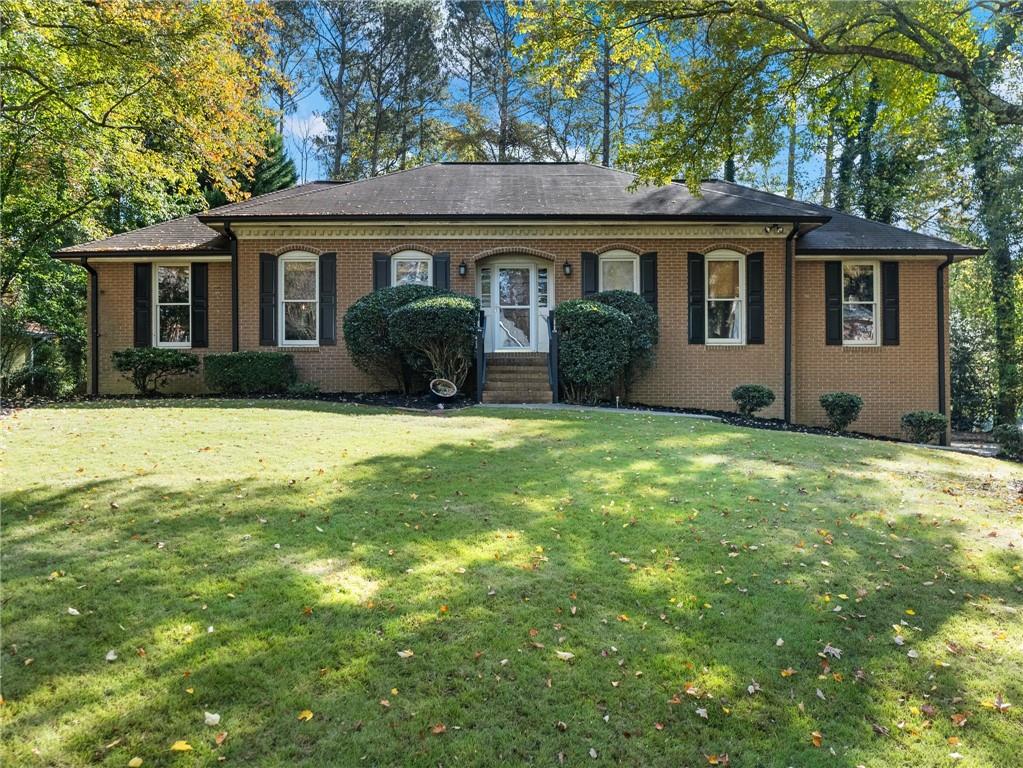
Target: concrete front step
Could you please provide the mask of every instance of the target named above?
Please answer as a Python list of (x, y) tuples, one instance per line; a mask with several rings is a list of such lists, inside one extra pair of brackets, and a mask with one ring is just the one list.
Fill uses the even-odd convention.
[(493, 383), (487, 382), (483, 392), (501, 393), (507, 395), (513, 395), (517, 393), (533, 392), (550, 393), (550, 386), (545, 382), (537, 382), (526, 384), (512, 384), (504, 382)]
[(487, 359), (487, 365), (488, 369), (502, 367), (524, 367), (541, 366), (546, 367), (548, 363), (548, 355), (544, 353), (489, 353)]
[(487, 371), (487, 383), (500, 381), (509, 382), (518, 382), (526, 383), (534, 381), (546, 383), (550, 380), (547, 371), (536, 371), (528, 370), (519, 372), (503, 371)]
[(552, 403), (553, 399), (550, 391), (543, 392), (539, 391), (518, 391), (514, 393), (497, 392), (486, 389), (483, 394), (483, 403), (501, 403), (510, 404), (533, 403)]

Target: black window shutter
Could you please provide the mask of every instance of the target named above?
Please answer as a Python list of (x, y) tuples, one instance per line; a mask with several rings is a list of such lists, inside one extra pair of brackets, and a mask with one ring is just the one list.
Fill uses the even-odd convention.
[(825, 279), (826, 345), (842, 345), (842, 263), (838, 261), (827, 261), (825, 265)]
[(134, 327), (134, 347), (147, 347), (152, 346), (152, 310), (153, 292), (152, 263), (134, 263), (134, 307), (133, 311)]
[(581, 253), (582, 277), (582, 294), (583, 298), (595, 295), (599, 291), (598, 270), (598, 260), (596, 254), (588, 252)]
[(200, 262), (191, 264), (191, 347), (196, 348), (208, 348), (208, 264)]
[(764, 344), (765, 340), (764, 258), (763, 252), (753, 252), (746, 257), (747, 318), (747, 344)]
[(450, 254), (447, 252), (436, 253), (432, 258), (433, 284), (437, 289), (450, 290)]
[(373, 290), (379, 290), (390, 286), (390, 277), (391, 273), (390, 266), (390, 258), (385, 253), (373, 253)]
[(640, 293), (645, 300), (655, 309), (657, 308), (657, 256), (656, 252), (649, 252), (640, 255)]
[(277, 258), (274, 254), (266, 253), (260, 253), (259, 259), (259, 346), (275, 346), (277, 338), (277, 324), (276, 320), (277, 298)]
[(888, 261), (881, 264), (882, 321), (882, 337), (883, 345), (899, 345), (900, 339), (899, 262)]
[(705, 344), (705, 258), (703, 254), (692, 252), (688, 253), (688, 340), (690, 344)]
[(337, 285), (336, 252), (326, 252), (319, 255), (319, 341), (321, 345), (330, 346), (336, 345)]

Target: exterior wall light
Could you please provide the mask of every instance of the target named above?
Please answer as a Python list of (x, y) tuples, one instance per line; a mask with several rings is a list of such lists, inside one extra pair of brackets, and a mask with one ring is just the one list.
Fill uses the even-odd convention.
[(563, 271), (565, 276), (571, 276), (572, 272), (572, 266), (570, 262), (566, 261), (563, 265)]
[(459, 276), (464, 277), (467, 275), (468, 268), (466, 263), (463, 259), (458, 267), (458, 272)]

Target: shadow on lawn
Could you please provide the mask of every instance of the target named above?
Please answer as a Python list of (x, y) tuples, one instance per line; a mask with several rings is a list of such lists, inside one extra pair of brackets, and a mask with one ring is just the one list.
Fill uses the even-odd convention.
[[(35, 655), (34, 665), (7, 664), (8, 737), (27, 750), (58, 722), (64, 736), (58, 754), (121, 765), (127, 759), (101, 750), (116, 738), (157, 766), (174, 738), (190, 739), (200, 764), (224, 755), (237, 764), (319, 761), (325, 764), (400, 764), (554, 762), (559, 751), (575, 764), (593, 747), (604, 761), (651, 765), (701, 764), (708, 753), (730, 752), (733, 765), (841, 765), (912, 760), (911, 741), (877, 736), (873, 723), (895, 730), (891, 697), (898, 692), (915, 701), (925, 692), (946, 722), (965, 683), (954, 667), (936, 671), (927, 652), (913, 663), (905, 655), (967, 609), (962, 593), (1015, 601), (1011, 584), (942, 568), (959, 560), (961, 522), (932, 528), (879, 510), (887, 489), (860, 473), (840, 442), (779, 465), (771, 461), (771, 435), (746, 452), (744, 430), (689, 425), (643, 445), (621, 445), (627, 426), (581, 416), (550, 421), (534, 415), (464, 412), (457, 417), (536, 420), (536, 429), (520, 439), (480, 440), (352, 462), (343, 474), (269, 483), (253, 478), (195, 483), (185, 495), (131, 475), (57, 489), (35, 489), (5, 500), (5, 641)], [(971, 755), (997, 763), (999, 735), (979, 720), (971, 735)], [(220, 713), (230, 738), (218, 751), (202, 723), (202, 710)], [(907, 646), (894, 645), (891, 626), (904, 619), (921, 629), (906, 628)], [(119, 649), (117, 675), (102, 657), (106, 647)], [(943, 581), (921, 605), (921, 581)], [(819, 656), (826, 643), (842, 649), (841, 660)], [(714, 696), (698, 699), (684, 693), (690, 684)], [(811, 731), (824, 732), (824, 749), (811, 746)], [(555, 648), (575, 653), (571, 664), (556, 659)], [(317, 715), (300, 724), (294, 715), (307, 707)], [(755, 678), (764, 690), (752, 697), (745, 690)], [(443, 737), (429, 733), (438, 721), (449, 726)]]

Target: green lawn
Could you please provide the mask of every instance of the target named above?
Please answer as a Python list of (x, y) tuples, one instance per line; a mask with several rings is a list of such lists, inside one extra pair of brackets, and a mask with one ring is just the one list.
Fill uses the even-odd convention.
[[(732, 766), (1009, 766), (1023, 750), (1023, 515), (1020, 465), (893, 444), (755, 431), (675, 417), (469, 409), (443, 417), (301, 402), (170, 401), (148, 405), (125, 401), (22, 411), (0, 422), (3, 440), (3, 763), (10, 766), (159, 765), (559, 765), (702, 766), (726, 752)], [(204, 711), (221, 716), (215, 727), (204, 724)], [(192, 750), (170, 751), (179, 739)]]

